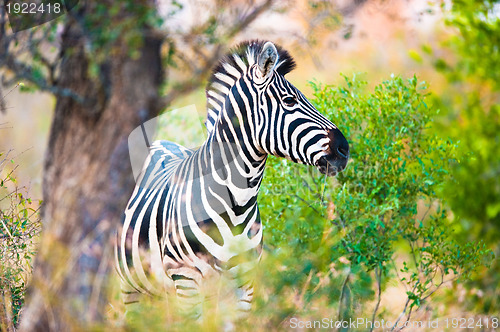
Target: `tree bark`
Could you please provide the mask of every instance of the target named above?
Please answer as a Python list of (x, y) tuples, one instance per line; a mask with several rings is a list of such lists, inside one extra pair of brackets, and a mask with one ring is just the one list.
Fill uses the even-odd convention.
[[(113, 235), (134, 185), (128, 152), (127, 138), (131, 131), (142, 123), (158, 114), (159, 88), (164, 79), (160, 51), (162, 39), (155, 37), (147, 27), (143, 28), (142, 42), (136, 52), (129, 52), (129, 48), (117, 42), (108, 60), (100, 64), (100, 74), (98, 79), (89, 75), (89, 67), (93, 59), (86, 47), (87, 37), (75, 19), (68, 19), (62, 37), (60, 77), (57, 86), (72, 90), (83, 98), (83, 102), (70, 97), (57, 97), (44, 166), (43, 203), (42, 219), (44, 223), (41, 242), (35, 263), (32, 282), (20, 326), (20, 331), (68, 331), (84, 329), (103, 318), (105, 297), (102, 291), (112, 266), (112, 247)], [(90, 13), (91, 7), (82, 6), (79, 15)]]

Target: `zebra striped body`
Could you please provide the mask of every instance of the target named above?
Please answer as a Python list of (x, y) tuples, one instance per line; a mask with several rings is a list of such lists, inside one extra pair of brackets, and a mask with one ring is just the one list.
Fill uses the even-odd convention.
[(348, 157), (348, 144), (341, 132), (314, 108), (304, 96), (283, 77), (294, 68), (294, 63), (288, 53), (269, 42), (252, 41), (242, 44), (232, 53), (224, 58), (215, 70), (207, 91), (208, 106), (207, 127), (209, 135), (207, 141), (198, 150), (193, 151), (171, 142), (157, 141), (151, 146), (150, 153), (125, 212), (124, 223), (115, 252), (117, 269), (124, 285), (123, 290), (127, 295), (142, 294), (161, 295), (174, 289), (189, 306), (197, 306), (201, 300), (198, 296), (205, 280), (211, 276), (222, 278), (233, 284), (227, 289), (237, 289), (238, 307), (241, 311), (249, 310), (253, 293), (251, 273), (259, 259), (262, 248), (262, 230), (257, 198), (268, 154), (284, 157), (296, 162), (317, 166), (324, 174), (333, 175), (345, 168)]

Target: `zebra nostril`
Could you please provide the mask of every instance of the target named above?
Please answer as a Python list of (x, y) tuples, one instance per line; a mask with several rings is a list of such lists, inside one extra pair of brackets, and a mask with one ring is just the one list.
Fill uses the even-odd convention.
[(349, 151), (342, 147), (338, 147), (337, 149), (337, 153), (342, 157), (347, 159), (348, 157)]
[(349, 157), (349, 144), (348, 142), (342, 133), (338, 128), (328, 131), (328, 138), (330, 139), (328, 152), (333, 155), (335, 158), (347, 160)]

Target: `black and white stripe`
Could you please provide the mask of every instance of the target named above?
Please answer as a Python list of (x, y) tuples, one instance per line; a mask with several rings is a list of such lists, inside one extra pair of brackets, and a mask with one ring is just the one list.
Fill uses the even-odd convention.
[(317, 111), (299, 90), (289, 83), (284, 76), (296, 66), (288, 53), (270, 42), (250, 41), (240, 45), (222, 60), (215, 69), (207, 90), (207, 119), (208, 139), (198, 150), (192, 151), (172, 142), (158, 141), (152, 144), (149, 155), (125, 212), (123, 228), (118, 238), (115, 254), (117, 270), (123, 282), (123, 291), (128, 302), (135, 302), (138, 294), (162, 295), (175, 289), (178, 296), (188, 307), (197, 308), (201, 300), (200, 292), (210, 275), (228, 283), (227, 292), (237, 293), (238, 309), (244, 312), (250, 309), (253, 292), (251, 273), (259, 259), (262, 248), (262, 230), (257, 199), (268, 153), (297, 162), (316, 166), (325, 174), (332, 175), (346, 167), (349, 150), (347, 142), (338, 128)]

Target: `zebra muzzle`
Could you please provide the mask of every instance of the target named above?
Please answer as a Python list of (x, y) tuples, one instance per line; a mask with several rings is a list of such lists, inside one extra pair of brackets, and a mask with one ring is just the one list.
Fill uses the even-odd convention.
[(336, 158), (332, 156), (323, 156), (317, 161), (316, 165), (318, 169), (321, 173), (326, 175), (329, 176), (334, 176), (338, 174), (340, 172), (344, 170), (347, 164), (348, 158)]
[(331, 140), (326, 151), (327, 154), (323, 156), (317, 161), (316, 165), (320, 172), (329, 176), (334, 176), (338, 173), (342, 171), (346, 168), (349, 157), (349, 145), (346, 139), (342, 133), (338, 128), (328, 130), (328, 138)]

